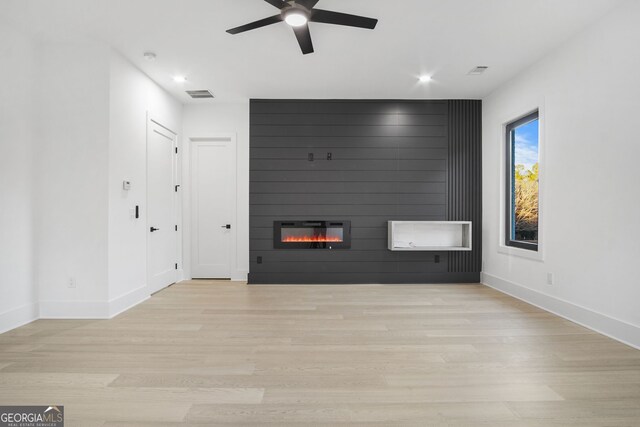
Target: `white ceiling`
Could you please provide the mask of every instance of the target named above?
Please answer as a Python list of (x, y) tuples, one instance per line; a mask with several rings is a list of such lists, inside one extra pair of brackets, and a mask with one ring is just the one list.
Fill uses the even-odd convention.
[[(373, 31), (321, 24), (310, 23), (316, 53), (302, 56), (290, 27), (282, 23), (234, 36), (227, 34), (226, 29), (279, 13), (276, 9), (262, 0), (2, 0), (0, 12), (48, 39), (76, 39), (81, 35), (104, 40), (118, 50), (162, 86), (184, 102), (215, 102), (254, 98), (363, 98), (373, 99), (482, 98), (513, 77), (617, 5), (619, 0), (322, 0), (316, 7), (378, 18), (378, 27)], [(218, 101), (193, 101), (183, 91), (192, 89), (211, 89)], [(491, 68), (482, 76), (468, 76), (468, 71), (476, 65), (487, 65)], [(416, 83), (420, 73), (432, 74), (434, 80), (426, 85)], [(182, 85), (172, 82), (172, 75), (185, 74), (189, 81)], [(157, 61), (146, 62), (141, 55), (149, 50), (157, 53)]]

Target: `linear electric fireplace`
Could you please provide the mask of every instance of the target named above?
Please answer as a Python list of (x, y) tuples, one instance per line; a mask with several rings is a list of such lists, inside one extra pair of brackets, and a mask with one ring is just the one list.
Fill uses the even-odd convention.
[(351, 225), (349, 221), (274, 221), (274, 248), (279, 249), (347, 249), (351, 247)]

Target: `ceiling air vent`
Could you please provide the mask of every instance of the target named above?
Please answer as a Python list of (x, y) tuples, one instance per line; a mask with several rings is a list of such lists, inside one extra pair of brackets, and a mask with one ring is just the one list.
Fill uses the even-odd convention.
[(191, 97), (195, 99), (201, 99), (214, 98), (214, 95), (208, 90), (193, 90), (191, 91), (186, 91), (187, 94)]
[(467, 74), (470, 75), (480, 75), (484, 73), (489, 67), (487, 66), (476, 66)]

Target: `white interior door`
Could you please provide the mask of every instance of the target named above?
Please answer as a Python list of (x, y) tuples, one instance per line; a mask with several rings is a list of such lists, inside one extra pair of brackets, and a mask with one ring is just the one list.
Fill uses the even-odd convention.
[(176, 135), (152, 120), (148, 120), (147, 151), (147, 223), (148, 227), (147, 254), (148, 284), (151, 294), (177, 281), (177, 234), (176, 229), (177, 221), (176, 198)]
[(191, 242), (192, 278), (230, 278), (235, 226), (234, 222), (235, 214), (235, 137), (225, 137), (197, 140), (192, 140), (191, 151), (192, 219)]

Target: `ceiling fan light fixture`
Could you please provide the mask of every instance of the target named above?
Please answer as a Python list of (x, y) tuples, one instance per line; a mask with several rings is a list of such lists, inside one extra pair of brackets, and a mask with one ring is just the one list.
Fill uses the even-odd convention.
[(289, 25), (293, 27), (299, 27), (305, 25), (308, 21), (308, 17), (302, 12), (298, 10), (293, 10), (285, 14), (285, 22)]
[(306, 55), (314, 52), (313, 44), (308, 23), (311, 22), (338, 25), (350, 27), (368, 29), (373, 30), (376, 26), (379, 20), (362, 16), (326, 10), (316, 9), (315, 6), (319, 0), (263, 0), (281, 11), (278, 14), (227, 30), (227, 33), (234, 35), (276, 24), (284, 22), (291, 27), (300, 47), (302, 54)]

